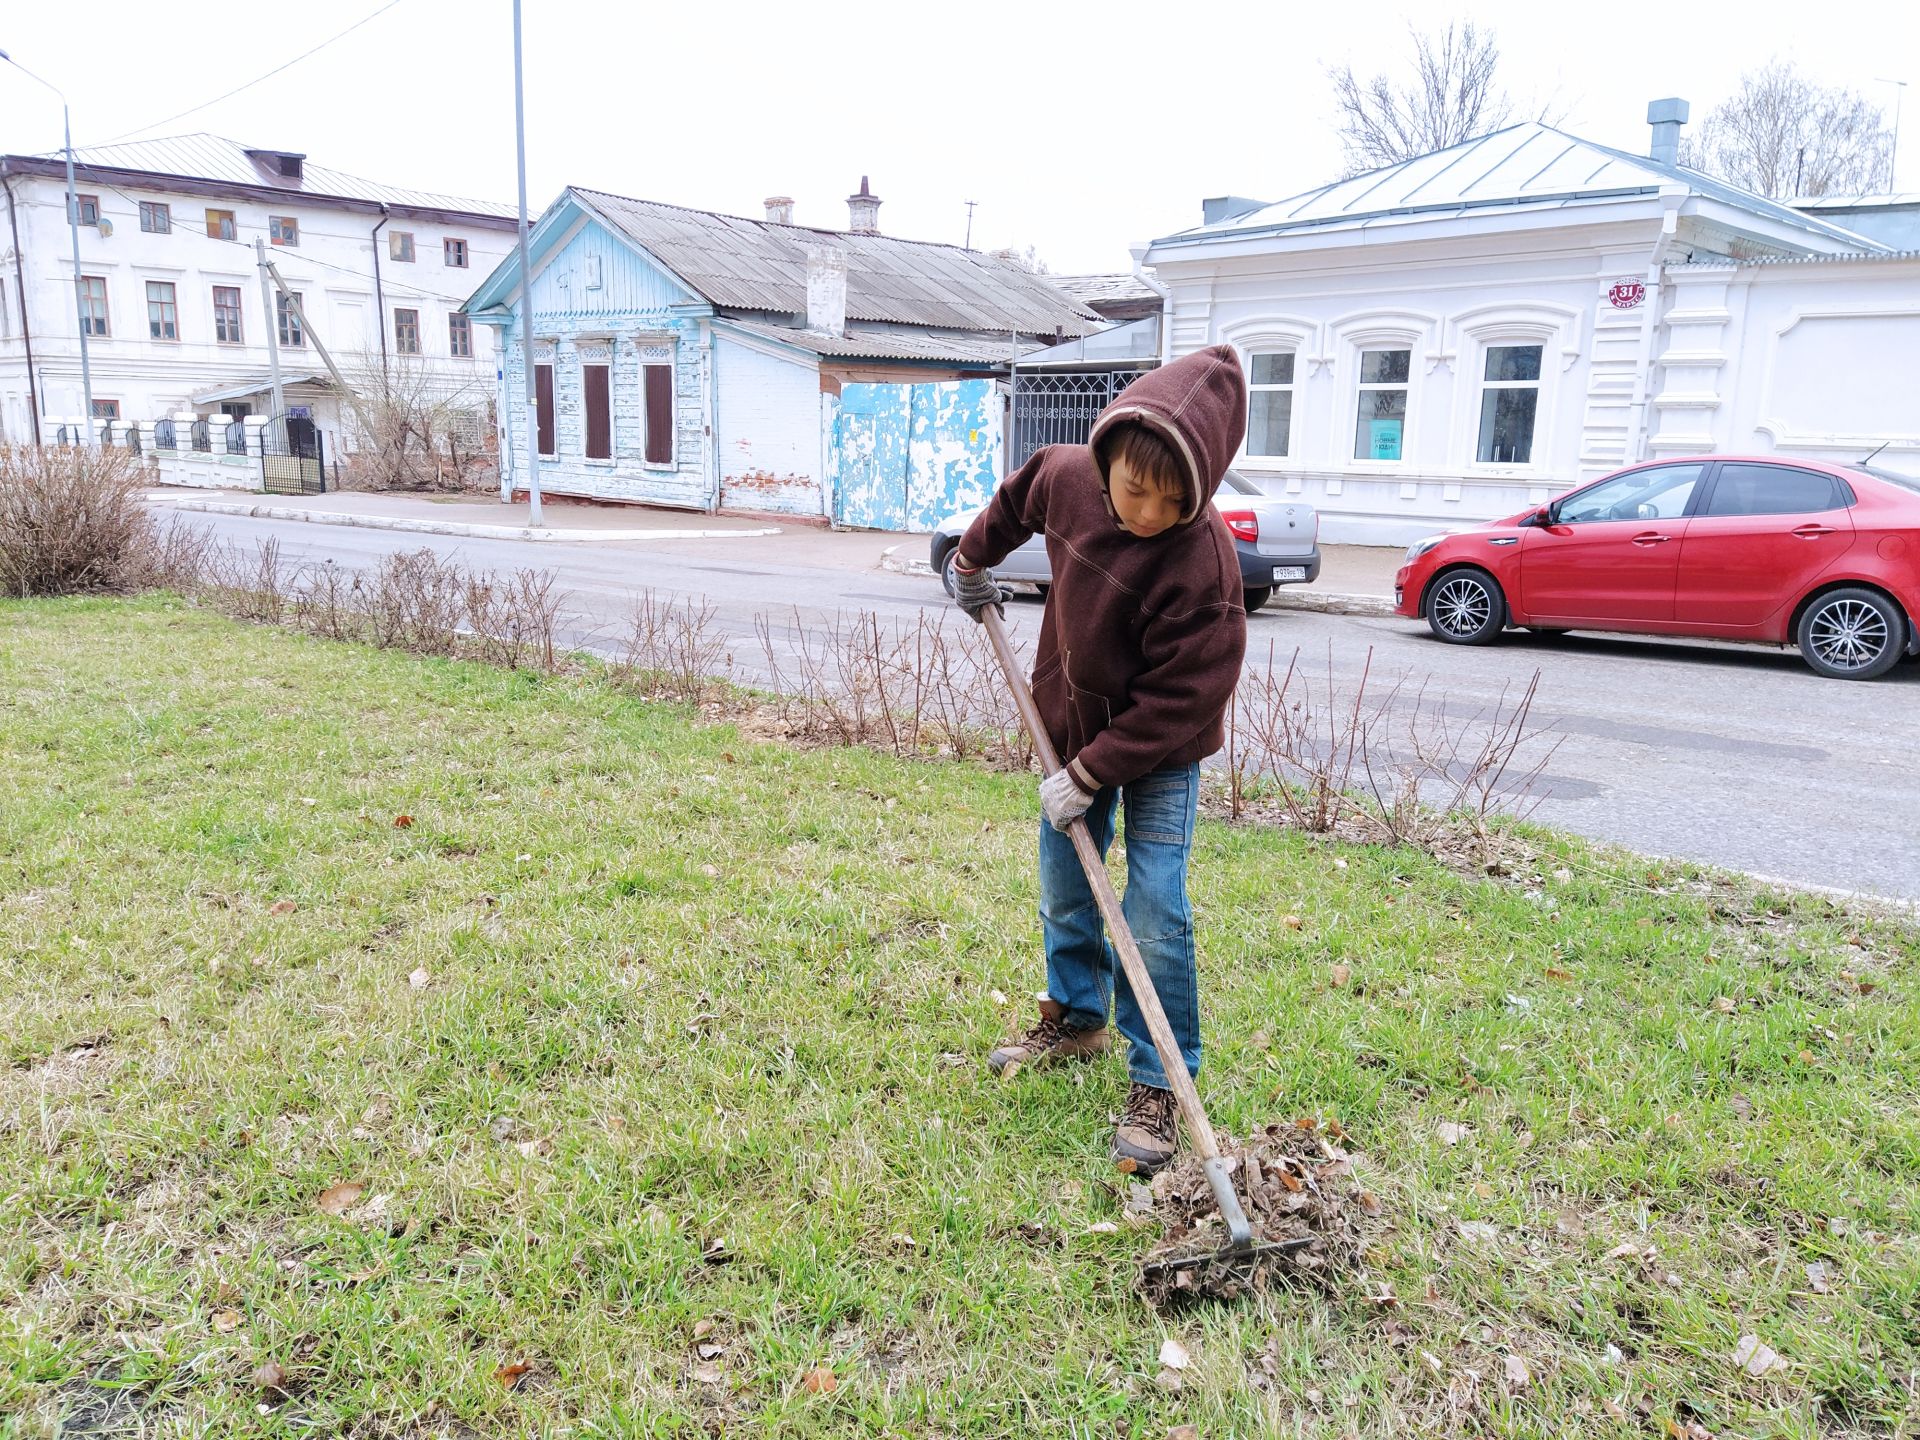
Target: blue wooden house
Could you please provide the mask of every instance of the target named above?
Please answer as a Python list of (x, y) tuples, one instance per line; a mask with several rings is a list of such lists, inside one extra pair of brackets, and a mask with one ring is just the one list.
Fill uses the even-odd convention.
[[(846, 232), (793, 226), (790, 201), (769, 201), (767, 219), (746, 219), (570, 188), (540, 217), (529, 238), (538, 449), (543, 492), (708, 509), (736, 509), (821, 517), (856, 527), (923, 531), (956, 509), (983, 502), (1003, 472), (1004, 379), (1017, 355), (1100, 327), (1095, 314), (1020, 267), (978, 252), (882, 236), (873, 221), (879, 204), (863, 179)], [(498, 327), (503, 361), (499, 409), (508, 430), (502, 461), (523, 490), (526, 416), (520, 306), (528, 301), (516, 256), (495, 270), (464, 307), (477, 322)]]

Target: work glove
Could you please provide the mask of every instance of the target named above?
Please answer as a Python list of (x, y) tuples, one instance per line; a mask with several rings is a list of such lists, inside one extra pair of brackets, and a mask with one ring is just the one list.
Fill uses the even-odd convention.
[(1083, 816), (1096, 797), (1081, 789), (1068, 769), (1063, 767), (1040, 783), (1040, 795), (1044, 815), (1057, 831), (1066, 832), (1074, 820)]
[(955, 602), (968, 616), (979, 623), (983, 623), (983, 613), (988, 605), (1003, 606), (1010, 593), (998, 584), (985, 568), (970, 571), (962, 568), (956, 563), (953, 569)]

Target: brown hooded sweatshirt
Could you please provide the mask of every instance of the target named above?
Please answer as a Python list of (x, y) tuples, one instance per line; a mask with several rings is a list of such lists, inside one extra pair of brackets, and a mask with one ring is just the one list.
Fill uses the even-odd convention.
[[(1210, 502), (1244, 434), (1248, 392), (1234, 349), (1222, 344), (1188, 355), (1133, 382), (1099, 417), (1087, 445), (1046, 446), (1004, 483), (962, 538), (958, 555), (964, 568), (993, 567), (1032, 534), (1044, 532), (1052, 573), (1033, 674), (1033, 695), (1056, 748), (1083, 790), (1128, 784), (1152, 770), (1202, 760), (1224, 744), (1223, 718), (1240, 675), (1247, 633), (1240, 570), (1230, 534)], [(1188, 468), (1187, 512), (1179, 524), (1151, 538), (1138, 538), (1118, 524), (1095, 448), (1112, 426), (1128, 421), (1144, 424), (1166, 439)]]

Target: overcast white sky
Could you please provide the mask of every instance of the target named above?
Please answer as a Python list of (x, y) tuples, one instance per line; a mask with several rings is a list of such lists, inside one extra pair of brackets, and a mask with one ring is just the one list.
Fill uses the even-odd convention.
[[(844, 228), (847, 196), (868, 173), (888, 234), (960, 242), (973, 199), (977, 246), (1032, 245), (1055, 273), (1126, 268), (1126, 246), (1198, 222), (1201, 197), (1225, 192), (1277, 199), (1333, 178), (1340, 165), (1325, 67), (1351, 59), (1365, 71), (1405, 63), (1407, 16), (1472, 18), (1496, 30), (1515, 98), (1565, 111), (1563, 129), (1641, 153), (1647, 100), (1678, 94), (1702, 117), (1742, 70), (1788, 54), (1822, 82), (1852, 85), (1890, 108), (1895, 90), (1877, 79), (1909, 79), (1899, 183), (1920, 191), (1920, 5), (1907, 0), (1600, 7), (1542, 0), (1436, 4), (1090, 0), (938, 5), (840, 0), (824, 4), (688, 0), (672, 5), (526, 0), (530, 206), (536, 215), (566, 183), (752, 216), (771, 193), (796, 197), (798, 222)], [(507, 0), (405, 0), (278, 78), (134, 139), (205, 129), (391, 183), (511, 202), (515, 195), (510, 12)], [(230, 0), (92, 0), (80, 29), (65, 4), (5, 5), (0, 46), (68, 93), (77, 146), (114, 139), (261, 74), (378, 8), (383, 0), (237, 6)], [(0, 148), (18, 153), (59, 147), (59, 103), (18, 73), (0, 65)]]

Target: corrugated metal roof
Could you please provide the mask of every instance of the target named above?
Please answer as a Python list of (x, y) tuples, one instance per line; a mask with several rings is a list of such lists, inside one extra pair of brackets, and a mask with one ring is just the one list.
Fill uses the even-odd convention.
[(1787, 202), (1794, 208), (1800, 210), (1886, 208), (1908, 206), (1920, 206), (1920, 192), (1872, 193), (1853, 195), (1828, 195), (1813, 197), (1798, 197)]
[(454, 211), (501, 218), (517, 218), (517, 206), (450, 196), (432, 192), (381, 184), (302, 160), (302, 178), (293, 181), (255, 163), (248, 153), (279, 154), (207, 132), (152, 140), (76, 149), (75, 164), (255, 187), (265, 187), (318, 199), (339, 198), (406, 207)]
[(825, 244), (841, 250), (847, 258), (847, 316), (853, 320), (906, 323), (958, 330), (1078, 335), (1102, 323), (1098, 317), (1024, 268), (958, 247), (873, 235), (811, 229), (678, 207), (573, 187), (573, 194), (715, 306), (799, 315), (806, 312), (807, 248)]
[(1536, 122), (1527, 122), (1291, 197), (1227, 221), (1178, 233), (1159, 243), (1336, 225), (1380, 218), (1530, 204), (1563, 204), (1599, 198), (1657, 193), (1663, 185), (1685, 185), (1691, 192), (1852, 247), (1869, 251), (1883, 247), (1852, 232), (1696, 172), (1593, 143)]
[(1090, 306), (1102, 303), (1133, 301), (1159, 301), (1159, 294), (1130, 273), (1115, 273), (1071, 276), (1048, 276), (1048, 282), (1078, 302)]
[[(722, 316), (724, 325), (817, 354), (842, 358), (862, 358), (1005, 365), (1011, 362), (1014, 348), (1010, 335), (985, 332), (946, 334), (925, 331), (907, 332), (851, 327), (845, 336), (833, 336), (817, 330), (798, 329), (734, 316)], [(1036, 347), (1025, 341), (1018, 347), (1023, 355)]]

